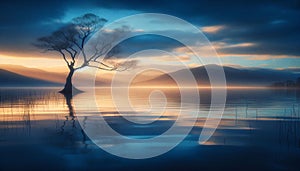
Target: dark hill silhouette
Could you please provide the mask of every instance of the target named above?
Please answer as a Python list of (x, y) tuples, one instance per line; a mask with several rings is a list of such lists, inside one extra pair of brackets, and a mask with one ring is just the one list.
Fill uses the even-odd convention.
[(37, 86), (61, 86), (62, 84), (60, 83), (48, 81), (32, 78), (20, 75), (3, 69), (0, 69), (0, 86), (3, 87), (11, 87), (11, 86), (16, 87), (20, 87)]
[[(51, 72), (40, 69), (34, 68), (30, 68), (19, 65), (6, 65), (0, 64), (0, 68), (1, 68), (6, 71), (12, 73), (28, 78), (36, 79), (42, 81), (44, 81), (52, 83), (58, 83), (60, 86), (64, 84), (68, 73), (60, 72)], [(96, 83), (97, 86), (109, 86), (110, 84), (110, 80), (103, 78), (100, 74), (100, 78), (97, 78)], [(0, 85), (1, 86), (2, 86), (1, 82)]]
[[(223, 68), (225, 73), (227, 85), (230, 86), (267, 86), (271, 85), (276, 82), (284, 81), (289, 80), (297, 80), (300, 74), (285, 70), (266, 69), (260, 68), (236, 68), (225, 66)], [(205, 66), (201, 66), (194, 68), (190, 69), (196, 80), (199, 85), (209, 85), (209, 81)], [(174, 82), (169, 75), (165, 74), (152, 79), (134, 84), (137, 85), (167, 85), (174, 84)], [(189, 80), (185, 80), (184, 73), (186, 73), (186, 69), (184, 69), (173, 72), (169, 74), (183, 79), (181, 81), (189, 82)], [(214, 65), (206, 65), (212, 72), (222, 66)]]

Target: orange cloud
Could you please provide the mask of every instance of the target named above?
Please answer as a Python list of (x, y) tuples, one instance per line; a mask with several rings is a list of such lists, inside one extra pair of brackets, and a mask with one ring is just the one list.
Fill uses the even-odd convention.
[(229, 48), (244, 47), (250, 47), (256, 45), (253, 43), (240, 43), (236, 44), (231, 44), (227, 45), (225, 44), (223, 48)]
[(214, 26), (207, 26), (201, 27), (201, 30), (206, 33), (216, 33), (224, 29), (226, 27), (222, 25), (216, 25)]
[(171, 61), (177, 61), (186, 62), (190, 61), (190, 56), (186, 55), (181, 55), (176, 57), (174, 56), (166, 56), (152, 57), (152, 59), (160, 61), (168, 61), (166, 62)]

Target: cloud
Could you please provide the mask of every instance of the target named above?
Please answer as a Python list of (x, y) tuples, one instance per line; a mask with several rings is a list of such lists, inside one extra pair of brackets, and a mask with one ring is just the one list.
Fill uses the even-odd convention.
[(244, 47), (240, 48), (230, 47), (224, 47), (221, 49), (222, 53), (253, 54), (264, 54), (283, 55), (287, 55), (300, 56), (300, 51), (298, 50), (300, 46), (300, 41), (298, 41), (300, 38), (299, 28), (300, 30), (300, 24), (283, 25), (273, 26), (270, 22), (265, 24), (258, 27), (236, 26), (229, 26), (215, 34), (209, 34), (207, 35), (209, 39), (215, 42), (223, 42), (227, 44), (253, 43), (253, 46)]
[[(234, 47), (221, 49), (222, 53), (266, 54), (283, 55), (289, 55), (300, 56), (300, 51), (298, 50), (300, 46), (300, 23), (298, 20), (300, 17), (300, 2), (295, 0), (281, 1), (262, 0), (246, 1), (248, 2), (235, 0), (223, 1), (193, 1), (189, 0), (183, 1), (176, 0), (171, 2), (164, 0), (156, 0), (145, 3), (140, 1), (116, 0), (111, 1), (97, 1), (95, 4), (105, 8), (118, 9), (134, 9), (146, 12), (157, 12), (169, 14), (185, 19), (195, 24), (203, 27), (209, 39), (213, 41), (222, 41), (231, 44), (252, 43), (256, 45), (242, 48)], [(225, 28), (219, 29), (213, 26), (221, 26), (219, 25), (226, 26)]]
[(173, 39), (166, 37), (157, 35), (149, 34), (144, 34), (146, 35), (136, 36), (128, 39), (122, 42), (115, 47), (119, 53), (116, 54), (117, 57), (127, 57), (127, 56), (143, 50), (153, 49), (157, 49), (167, 51), (171, 51), (175, 48), (184, 46), (179, 42)]
[(201, 27), (201, 30), (205, 33), (210, 33), (210, 34), (219, 32), (220, 30), (224, 29), (224, 26), (220, 25), (215, 25), (217, 26), (207, 26)]
[(11, 52), (11, 51), (18, 52), (22, 54), (31, 52), (34, 48), (30, 44), (39, 36), (47, 34), (55, 29), (61, 25), (57, 22), (65, 15), (65, 11), (67, 7), (68, 3), (65, 1), (59, 1), (57, 0), (49, 1), (29, 0), (25, 2), (20, 0), (14, 1), (5, 1), (1, 2), (0, 11), (1, 11), (0, 20), (0, 51), (7, 54)]
[(191, 60), (190, 56), (187, 55), (179, 56), (174, 57), (176, 56), (165, 55), (167, 56), (163, 56), (155, 57), (151, 56), (153, 60), (155, 60), (165, 62), (175, 62), (173, 61), (177, 62), (181, 61), (182, 62), (189, 62)]
[[(235, 0), (223, 1), (212, 1), (206, 0), (202, 1), (192, 0), (187, 0), (183, 1), (177, 0), (172, 1), (162, 0), (155, 0), (146, 2), (135, 0), (113, 0), (109, 1), (101, 0), (92, 0), (88, 1), (70, 0), (64, 1), (54, 0), (50, 1), (30, 0), (25, 3), (19, 0), (2, 2), (1, 6), (0, 25), (0, 53), (6, 53), (13, 51), (23, 53), (31, 52), (35, 49), (30, 45), (35, 38), (47, 34), (61, 25), (61, 21), (70, 9), (91, 8), (103, 8), (114, 11), (123, 10), (134, 10), (144, 12), (155, 12), (168, 14), (176, 16), (186, 20), (194, 24), (202, 30), (213, 43), (222, 43), (226, 46), (217, 48), (218, 52), (224, 54), (255, 54), (280, 56), (285, 55), (300, 56), (300, 30), (300, 2), (296, 0), (279, 1), (267, 0), (239, 1)], [(140, 49), (155, 47), (168, 49), (176, 48), (181, 45), (172, 41), (149, 37), (131, 40), (131, 47), (137, 47), (126, 50), (134, 52)], [(176, 32), (181, 35), (187, 38), (193, 34)], [(152, 41), (152, 43), (143, 43)]]
[(56, 0), (49, 1), (29, 0), (25, 2), (20, 0), (18, 1), (19, 0), (15, 1), (6, 1), (1, 3), (1, 11), (2, 15), (0, 15), (0, 28), (4, 29), (6, 28), (17, 27), (30, 26), (38, 24), (42, 22), (43, 21), (48, 21), (57, 19), (63, 16), (64, 14), (64, 8), (65, 10), (67, 4), (66, 1), (64, 2)]

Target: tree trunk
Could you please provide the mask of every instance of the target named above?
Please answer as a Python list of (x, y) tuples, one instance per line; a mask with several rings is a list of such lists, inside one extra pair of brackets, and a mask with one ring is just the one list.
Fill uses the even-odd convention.
[(69, 69), (69, 73), (66, 79), (65, 85), (63, 90), (59, 91), (61, 92), (59, 93), (66, 94), (72, 95), (73, 86), (72, 82), (72, 78), (75, 70), (74, 69), (74, 65), (72, 62), (69, 66), (68, 64)]

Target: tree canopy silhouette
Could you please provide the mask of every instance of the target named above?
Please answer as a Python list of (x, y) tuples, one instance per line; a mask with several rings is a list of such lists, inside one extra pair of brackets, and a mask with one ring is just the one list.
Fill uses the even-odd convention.
[[(72, 94), (73, 85), (72, 84), (72, 78), (75, 71), (81, 68), (86, 67), (92, 67), (97, 68), (102, 70), (113, 71), (121, 71), (126, 70), (136, 64), (136, 61), (116, 62), (105, 63), (104, 60), (98, 61), (99, 58), (106, 54), (113, 55), (113, 51), (109, 51), (112, 49), (112, 44), (118, 37), (123, 35), (129, 32), (131, 30), (127, 27), (124, 27), (117, 29), (112, 32), (105, 35), (100, 38), (102, 39), (97, 39), (97, 42), (93, 42), (95, 45), (92, 55), (87, 55), (85, 51), (85, 44), (95, 32), (102, 28), (107, 21), (107, 20), (98, 16), (94, 14), (89, 13), (82, 16), (74, 18), (71, 22), (60, 28), (48, 36), (38, 38), (37, 42), (34, 45), (37, 47), (46, 51), (55, 51), (59, 53), (65, 62), (69, 69), (69, 73), (66, 79), (65, 86), (60, 92), (64, 94)], [(83, 58), (82, 62), (75, 68), (75, 64), (78, 60), (79, 53), (82, 58)]]

